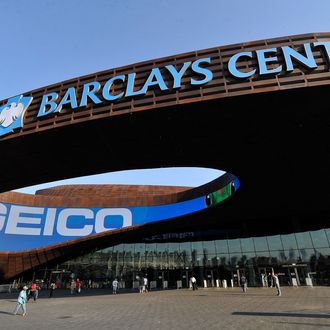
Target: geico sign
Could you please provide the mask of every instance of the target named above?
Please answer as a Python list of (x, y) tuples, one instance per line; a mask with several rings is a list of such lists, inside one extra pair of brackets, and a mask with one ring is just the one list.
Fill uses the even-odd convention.
[(109, 217), (121, 217), (122, 221), (122, 227), (132, 226), (132, 214), (130, 210), (126, 208), (106, 208), (95, 210), (84, 208), (67, 208), (63, 209), (27, 206), (19, 205), (6, 205), (0, 202), (0, 233), (16, 235), (47, 236), (52, 236), (56, 233), (61, 236), (86, 236), (94, 233), (98, 233), (116, 228), (107, 227), (105, 222), (109, 222)]

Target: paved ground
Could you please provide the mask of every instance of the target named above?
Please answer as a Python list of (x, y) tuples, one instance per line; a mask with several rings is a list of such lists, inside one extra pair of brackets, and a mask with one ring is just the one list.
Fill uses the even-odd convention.
[(137, 329), (141, 330), (154, 329), (187, 329), (191, 330), (212, 329), (264, 329), (330, 329), (330, 287), (302, 288), (283, 288), (283, 297), (276, 297), (275, 289), (261, 288), (250, 288), (245, 295), (238, 288), (230, 289), (201, 289), (194, 291), (184, 289), (180, 290), (157, 291), (146, 294), (142, 294), (135, 292), (125, 292), (115, 296), (106, 290), (94, 290), (82, 292), (81, 296), (70, 296), (68, 292), (60, 291), (55, 292), (55, 297), (50, 299), (46, 297), (46, 292), (41, 293), (41, 298), (35, 303), (30, 301), (27, 306), (28, 312), (27, 317), (15, 316), (11, 314), (15, 306), (16, 294), (0, 294), (0, 330), (21, 329), (47, 330), (70, 329), (88, 330), (109, 329), (115, 330)]

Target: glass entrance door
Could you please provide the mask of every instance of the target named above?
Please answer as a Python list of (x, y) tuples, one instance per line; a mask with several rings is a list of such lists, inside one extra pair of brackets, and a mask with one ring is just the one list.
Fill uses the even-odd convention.
[(307, 265), (292, 265), (289, 267), (287, 267), (288, 283), (289, 285), (296, 286), (307, 285), (307, 282), (309, 277), (307, 267)]
[(182, 270), (181, 273), (182, 287), (185, 288), (189, 288), (190, 286), (190, 279), (192, 276), (192, 271), (190, 270)]
[(204, 272), (206, 273), (205, 275), (207, 276), (205, 276), (207, 287), (215, 287), (215, 276), (216, 278), (215, 270), (211, 269), (208, 269)]

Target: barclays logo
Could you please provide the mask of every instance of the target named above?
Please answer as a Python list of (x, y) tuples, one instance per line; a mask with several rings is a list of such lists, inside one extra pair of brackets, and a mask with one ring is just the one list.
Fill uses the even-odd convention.
[(2, 136), (11, 133), (14, 129), (22, 127), (23, 123), (23, 115), (32, 101), (34, 97), (24, 97), (23, 95), (19, 95), (8, 99), (6, 104), (0, 107), (0, 136)]

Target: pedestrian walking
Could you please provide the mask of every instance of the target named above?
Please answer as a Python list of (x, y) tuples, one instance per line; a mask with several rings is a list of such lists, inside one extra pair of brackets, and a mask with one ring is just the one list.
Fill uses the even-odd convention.
[(144, 293), (148, 293), (148, 279), (146, 274), (145, 277), (143, 279), (143, 291)]
[(26, 316), (27, 314), (26, 305), (27, 299), (27, 295), (26, 290), (27, 292), (28, 288), (27, 286), (24, 286), (20, 292), (18, 297), (16, 307), (13, 313), (15, 315), (17, 315), (18, 312), (21, 307), (23, 311), (22, 316)]
[(70, 291), (71, 295), (74, 294), (76, 287), (76, 283), (74, 279), (72, 279), (70, 285)]
[(267, 277), (268, 285), (268, 287), (271, 287), (269, 288), (273, 287), (273, 278), (271, 273), (269, 273)]
[(79, 278), (77, 278), (76, 283), (77, 293), (80, 294), (81, 292), (81, 282)]
[(142, 293), (143, 293), (143, 288), (144, 280), (142, 276), (138, 276), (139, 286), (139, 292)]
[(273, 278), (273, 282), (277, 290), (277, 295), (280, 296), (281, 296), (281, 290), (279, 281), (278, 274), (274, 274), (273, 272), (272, 276)]
[(117, 279), (115, 278), (112, 283), (113, 290), (113, 294), (117, 294), (118, 287), (119, 283)]
[(34, 302), (36, 301), (38, 293), (37, 284), (34, 282), (33, 281), (30, 287), (30, 291), (28, 297), (27, 301), (28, 300), (29, 302), (29, 299), (33, 298)]
[(192, 284), (193, 291), (198, 289), (197, 286), (197, 281), (195, 277), (193, 275), (190, 280)]
[(245, 293), (247, 290), (247, 280), (245, 276), (243, 274), (240, 279), (240, 284), (243, 292)]
[(51, 281), (50, 290), (49, 298), (52, 298), (55, 290), (57, 287), (56, 283), (53, 281), (52, 283)]

